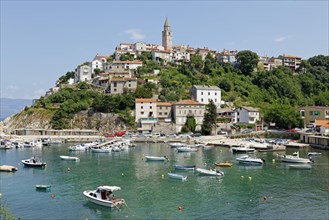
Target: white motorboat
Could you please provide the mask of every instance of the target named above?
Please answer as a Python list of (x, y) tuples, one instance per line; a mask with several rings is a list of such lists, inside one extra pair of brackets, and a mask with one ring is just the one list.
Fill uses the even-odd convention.
[(60, 155), (59, 157), (63, 160), (75, 161), (79, 161), (81, 160), (77, 157), (70, 156)]
[(173, 148), (182, 147), (186, 145), (184, 144), (179, 142), (175, 142), (173, 143), (169, 143), (169, 145)]
[(43, 143), (41, 139), (36, 140), (28, 141), (24, 142), (24, 147), (42, 147), (43, 145)]
[(154, 156), (145, 156), (146, 161), (169, 161), (169, 159), (165, 156), (160, 157)]
[(32, 157), (28, 159), (23, 160), (21, 161), (25, 166), (34, 167), (45, 167), (47, 164), (43, 162), (42, 161), (39, 157), (34, 157), (36, 156)]
[(79, 145), (75, 145), (68, 147), (70, 151), (86, 151), (88, 148), (88, 146), (83, 144), (77, 144)]
[(293, 165), (289, 165), (287, 166), (291, 169), (311, 169), (312, 166), (309, 164), (291, 164)]
[(308, 152), (308, 156), (321, 156), (322, 154), (323, 153), (317, 152)]
[(0, 149), (2, 149), (7, 150), (12, 148), (12, 145), (10, 141), (1, 141), (0, 144)]
[(233, 153), (254, 153), (255, 151), (255, 149), (253, 148), (251, 148), (248, 146), (239, 145), (241, 146), (233, 147), (231, 148)]
[(299, 156), (299, 152), (295, 152), (294, 155), (280, 155), (280, 158), (282, 162), (293, 163), (312, 163), (312, 161), (310, 159), (306, 158), (300, 158)]
[(84, 196), (85, 196), (89, 199), (88, 200), (96, 204), (104, 206), (113, 208), (115, 207), (119, 207), (125, 204), (125, 200), (121, 198), (115, 197), (113, 194), (114, 191), (121, 190), (121, 188), (117, 186), (100, 186), (95, 190), (87, 190), (83, 192)]
[(51, 187), (51, 185), (36, 185), (36, 189), (39, 190), (49, 190)]
[(254, 158), (247, 156), (249, 155), (246, 155), (242, 156), (238, 158), (235, 159), (241, 164), (250, 165), (262, 165), (264, 164), (264, 160), (263, 160), (259, 158)]
[(95, 147), (91, 147), (91, 152), (96, 153), (108, 153), (112, 152), (112, 148), (109, 146), (104, 146), (98, 147), (100, 146), (93, 146)]
[(225, 173), (221, 171), (216, 169), (217, 170), (209, 170), (201, 168), (196, 168), (196, 170), (195, 171), (200, 174), (204, 175), (215, 176), (223, 176), (224, 174)]
[(194, 152), (198, 151), (198, 148), (194, 148), (186, 146), (182, 147), (177, 147), (177, 151), (180, 152)]
[(187, 179), (187, 176), (179, 174), (172, 173), (168, 173), (168, 175), (170, 178), (177, 179), (184, 181), (188, 180)]

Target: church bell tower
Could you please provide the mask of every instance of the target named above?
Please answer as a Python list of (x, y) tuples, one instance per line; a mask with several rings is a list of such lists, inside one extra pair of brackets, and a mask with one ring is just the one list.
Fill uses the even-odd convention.
[(162, 32), (162, 46), (163, 46), (165, 50), (171, 50), (172, 48), (172, 33), (170, 29), (170, 25), (168, 19), (169, 18), (166, 18), (164, 26), (164, 30)]

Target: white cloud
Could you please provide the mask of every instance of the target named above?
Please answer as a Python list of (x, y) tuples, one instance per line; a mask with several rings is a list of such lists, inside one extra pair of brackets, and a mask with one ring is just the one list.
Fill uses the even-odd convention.
[(273, 40), (276, 42), (281, 42), (287, 40), (287, 37), (281, 36), (282, 37), (278, 37)]
[(145, 35), (144, 35), (140, 33), (142, 31), (139, 29), (130, 29), (126, 30), (123, 32), (130, 35), (130, 39), (138, 41), (139, 40), (141, 40), (145, 38)]

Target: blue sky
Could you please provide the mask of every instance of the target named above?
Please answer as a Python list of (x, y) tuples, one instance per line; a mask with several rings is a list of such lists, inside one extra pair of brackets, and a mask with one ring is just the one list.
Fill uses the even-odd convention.
[(181, 44), (220, 51), (224, 49), (237, 50), (252, 50), (260, 55), (275, 56), (283, 54), (299, 56), (305, 59), (318, 55), (328, 55), (329, 48), (328, 43), (328, 14), (329, 8), (328, 1), (68, 1), (1, 1), (1, 97), (29, 99), (38, 98), (55, 85), (56, 80), (67, 72), (72, 71), (79, 65), (86, 61), (91, 61), (97, 53), (101, 55), (108, 55), (113, 53), (116, 45), (122, 42), (134, 43), (138, 41), (161, 44), (161, 33), (166, 16), (168, 17), (173, 35), (173, 45)]

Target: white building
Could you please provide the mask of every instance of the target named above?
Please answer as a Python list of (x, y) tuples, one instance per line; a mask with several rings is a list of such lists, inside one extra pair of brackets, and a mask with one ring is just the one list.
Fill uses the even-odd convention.
[(237, 112), (237, 123), (246, 124), (255, 124), (256, 122), (260, 120), (260, 115), (258, 110), (254, 108), (250, 107), (242, 107), (244, 106), (237, 108), (233, 111)]
[(150, 133), (153, 129), (153, 127), (157, 122), (157, 100), (153, 98), (138, 98), (136, 99), (135, 100), (135, 120), (138, 124), (138, 130), (141, 131), (150, 131)]
[(100, 56), (97, 54), (94, 58), (92, 62), (91, 61), (91, 65), (92, 73), (94, 73), (94, 70), (97, 69), (103, 70), (103, 64), (107, 62), (107, 60), (108, 56)]
[(175, 121), (176, 128), (176, 132), (181, 132), (182, 127), (186, 124), (187, 116), (192, 116), (195, 118), (196, 122), (196, 131), (201, 130), (201, 126), (203, 122), (204, 112), (205, 114), (205, 105), (196, 101), (192, 100), (183, 100), (173, 104), (173, 117)]
[(92, 77), (92, 74), (91, 67), (87, 65), (80, 65), (82, 66), (78, 66), (75, 71), (75, 83), (79, 82), (90, 81), (91, 81)]
[(190, 95), (192, 99), (204, 104), (209, 104), (211, 99), (214, 103), (217, 107), (220, 107), (221, 101), (221, 90), (219, 87), (215, 86), (209, 86), (197, 85), (193, 85), (190, 90)]

